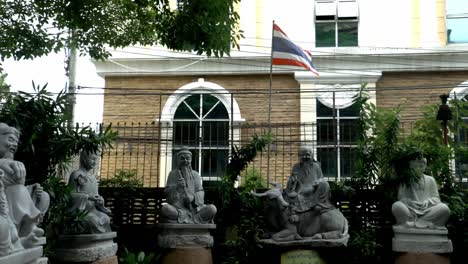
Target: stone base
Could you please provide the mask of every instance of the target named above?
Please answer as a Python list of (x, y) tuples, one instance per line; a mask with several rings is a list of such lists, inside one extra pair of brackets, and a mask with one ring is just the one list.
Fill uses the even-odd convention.
[(348, 234), (342, 238), (336, 239), (314, 239), (306, 237), (300, 240), (282, 241), (276, 241), (272, 239), (260, 239), (260, 243), (268, 245), (272, 245), (282, 247), (298, 247), (296, 246), (304, 247), (304, 246), (312, 248), (321, 248), (342, 247), (346, 246), (349, 239), (349, 234)]
[(92, 264), (118, 264), (118, 260), (117, 256), (112, 256), (114, 257), (110, 257), (96, 261), (91, 263)]
[(304, 263), (306, 263), (325, 264), (325, 262), (320, 256), (318, 252), (314, 250), (306, 250), (300, 249), (302, 250), (293, 250), (285, 252), (281, 254), (281, 259), (280, 263), (283, 264)]
[(43, 252), (43, 248), (41, 247), (33, 247), (35, 248), (25, 249), (6, 256), (0, 257), (0, 264), (43, 264), (43, 259), (47, 260), (47, 258), (42, 258)]
[(395, 235), (392, 241), (392, 247), (393, 251), (398, 252), (426, 253), (449, 253), (453, 251), (451, 240), (449, 240), (447, 236), (448, 232), (446, 228), (441, 230), (408, 228), (399, 226), (393, 226), (393, 230)]
[(108, 232), (110, 233), (96, 234), (70, 235), (59, 236), (59, 242), (60, 248), (57, 249), (54, 255), (54, 259), (64, 263), (101, 263), (99, 261), (114, 257), (117, 251), (117, 244), (112, 241), (116, 236), (116, 232)]
[(211, 249), (207, 248), (203, 248), (182, 248), (170, 249), (168, 253), (164, 256), (162, 260), (162, 264), (213, 264), (212, 256), (211, 253)]
[(199, 248), (209, 248), (213, 246), (213, 237), (209, 234), (209, 229), (215, 229), (217, 225), (213, 224), (159, 224), (158, 227), (160, 229), (160, 233), (157, 238), (158, 244), (161, 248)]
[(433, 253), (404, 253), (399, 256), (395, 259), (395, 264), (450, 264), (450, 260), (449, 256), (435, 254)]

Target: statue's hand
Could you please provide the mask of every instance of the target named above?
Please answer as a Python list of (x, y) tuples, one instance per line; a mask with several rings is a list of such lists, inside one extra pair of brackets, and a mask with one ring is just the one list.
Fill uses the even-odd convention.
[(194, 200), (194, 196), (190, 194), (186, 194), (188, 195), (184, 196), (184, 203), (188, 204), (192, 202)]
[(104, 205), (104, 200), (102, 196), (96, 195), (90, 199), (95, 202), (98, 205)]
[(24, 164), (21, 162), (9, 159), (0, 159), (0, 169), (1, 169), (6, 173), (4, 174), (13, 175), (13, 180), (17, 183), (24, 184), (25, 182), (26, 174), (26, 170)]
[(35, 185), (34, 183), (34, 198), (37, 198), (35, 199), (40, 200), (43, 194), (44, 190), (42, 186), (40, 184), (36, 183)]
[(295, 214), (294, 214), (290, 216), (289, 215), (289, 220), (292, 224), (293, 223), (299, 222), (299, 216)]
[(177, 187), (180, 188), (185, 188), (186, 184), (185, 186), (185, 182), (184, 178), (179, 178), (177, 182)]

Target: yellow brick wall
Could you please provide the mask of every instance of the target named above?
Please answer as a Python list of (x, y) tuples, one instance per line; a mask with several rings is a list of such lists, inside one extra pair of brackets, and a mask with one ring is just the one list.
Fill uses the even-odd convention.
[(432, 72), (410, 73), (384, 73), (377, 84), (376, 101), (377, 106), (383, 108), (394, 108), (400, 105), (402, 108), (402, 122), (416, 120), (422, 116), (421, 109), (424, 105), (440, 104), (440, 95), (449, 93), (458, 85), (468, 79), (468, 71), (461, 71), (459, 72)]
[[(232, 92), (239, 106), (242, 117), (248, 123), (263, 123), (264, 127), (256, 127), (244, 128), (241, 132), (241, 142), (247, 142), (254, 133), (261, 134), (267, 130), (268, 112), (268, 99), (269, 75), (256, 75), (230, 76), (172, 76), (106, 77), (106, 93), (104, 101), (104, 123), (112, 122), (120, 136), (128, 138), (138, 138), (145, 133), (151, 138), (156, 138), (156, 140), (144, 143), (134, 139), (130, 142), (117, 142), (115, 149), (107, 153), (102, 162), (101, 173), (102, 178), (112, 177), (118, 169), (137, 170), (138, 177), (143, 178), (146, 186), (156, 186), (159, 169), (159, 153), (160, 145), (157, 125), (144, 125), (153, 122), (157, 119), (169, 96), (179, 88), (187, 84), (198, 81), (198, 78), (204, 78), (205, 82), (212, 82), (225, 88), (228, 92)], [(275, 75), (273, 79), (273, 91), (272, 100), (273, 110), (271, 116), (272, 123), (300, 123), (298, 84), (293, 75)], [(270, 176), (280, 181), (290, 173), (291, 166), (297, 159), (296, 148), (288, 143), (278, 142), (276, 151), (272, 153), (270, 161)], [(291, 141), (297, 145), (299, 141), (299, 127), (273, 127), (273, 133), (278, 135), (277, 139)], [(266, 153), (263, 153), (252, 166), (263, 174), (267, 175)], [(124, 129), (118, 127), (130, 125), (140, 129)]]

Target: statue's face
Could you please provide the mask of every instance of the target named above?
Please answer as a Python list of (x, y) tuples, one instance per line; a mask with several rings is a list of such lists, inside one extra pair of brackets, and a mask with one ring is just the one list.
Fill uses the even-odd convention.
[(0, 135), (0, 156), (4, 158), (13, 158), (18, 146), (18, 141), (19, 141), (18, 137), (14, 134), (13, 133), (9, 133), (9, 134)]
[(425, 158), (418, 158), (411, 160), (409, 163), (409, 167), (418, 175), (423, 175), (424, 172), (426, 168), (427, 162)]
[(312, 153), (311, 151), (307, 149), (304, 149), (300, 151), (299, 155), (302, 162), (306, 162), (312, 160)]
[(87, 157), (83, 160), (84, 163), (84, 167), (90, 170), (91, 169), (96, 167), (98, 162), (98, 155), (93, 153), (88, 153)]
[(192, 159), (191, 155), (187, 154), (180, 154), (178, 158), (178, 162), (179, 166), (189, 166), (191, 165), (191, 161)]

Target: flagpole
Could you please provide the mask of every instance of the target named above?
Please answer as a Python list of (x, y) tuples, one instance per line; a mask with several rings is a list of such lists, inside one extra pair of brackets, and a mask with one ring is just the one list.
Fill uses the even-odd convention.
[[(273, 43), (274, 29), (274, 25), (275, 21), (273, 19), (272, 23), (271, 44), (270, 65), (269, 89), (269, 96), (268, 103), (269, 101), (268, 108), (268, 133), (271, 134), (271, 121), (272, 101), (272, 70), (273, 50)], [(269, 143), (267, 147), (267, 187), (269, 186), (270, 180), (270, 156), (271, 144)]]

